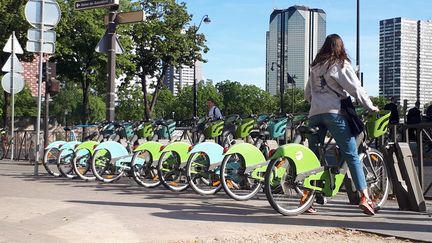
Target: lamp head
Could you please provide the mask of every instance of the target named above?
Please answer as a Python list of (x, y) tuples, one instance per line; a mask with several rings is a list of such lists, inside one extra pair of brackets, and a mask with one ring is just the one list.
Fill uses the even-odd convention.
[(207, 15), (203, 20), (203, 21), (205, 24), (209, 24), (211, 21), (211, 20)]

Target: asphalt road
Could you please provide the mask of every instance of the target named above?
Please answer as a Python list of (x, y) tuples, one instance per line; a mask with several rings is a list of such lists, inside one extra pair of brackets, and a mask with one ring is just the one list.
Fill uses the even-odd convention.
[[(33, 177), (33, 166), (22, 162), (0, 161), (0, 242), (177, 242), (247, 236), (271, 233), (312, 232), (336, 227), (349, 228), (394, 236), (426, 241), (432, 241), (432, 220), (430, 211), (425, 213), (410, 212), (398, 210), (396, 202), (390, 200), (385, 209), (373, 217), (364, 216), (356, 206), (348, 205), (346, 197), (342, 194), (325, 205), (318, 207), (318, 213), (293, 217), (285, 217), (278, 214), (270, 207), (263, 194), (252, 200), (245, 202), (237, 202), (224, 195), (223, 191), (214, 196), (206, 197), (197, 195), (191, 190), (181, 193), (172, 193), (162, 188), (146, 189), (140, 187), (131, 179), (125, 178), (114, 184), (104, 184), (59, 178), (54, 178), (45, 174), (38, 177)], [(432, 209), (432, 201), (427, 201), (428, 210)], [(44, 173), (43, 167), (39, 167), (39, 172)]]

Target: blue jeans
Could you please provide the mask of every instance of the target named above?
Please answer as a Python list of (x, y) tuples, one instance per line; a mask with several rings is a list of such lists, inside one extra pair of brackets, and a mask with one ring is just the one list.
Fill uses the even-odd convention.
[(351, 173), (351, 175), (357, 190), (361, 191), (367, 188), (364, 172), (358, 154), (356, 140), (352, 135), (345, 117), (343, 115), (330, 113), (315, 115), (309, 118), (309, 127), (319, 127), (319, 131), (317, 135), (310, 136), (309, 141), (309, 147), (314, 153), (318, 155), (317, 145), (318, 143), (323, 144), (327, 131), (331, 133), (340, 149), (342, 157), (347, 163)]

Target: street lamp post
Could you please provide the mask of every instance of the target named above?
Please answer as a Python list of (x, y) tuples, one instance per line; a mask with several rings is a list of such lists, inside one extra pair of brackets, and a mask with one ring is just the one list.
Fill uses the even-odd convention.
[[(197, 101), (197, 87), (196, 68), (196, 57), (194, 52), (194, 69), (193, 76), (194, 74), (193, 85), (193, 104), (194, 102), (193, 111), (193, 116), (196, 117), (198, 116), (197, 112), (198, 108)], [(211, 21), (208, 15), (204, 15), (201, 20), (198, 26), (195, 30), (194, 41), (196, 45), (196, 36), (199, 29), (203, 21), (206, 24), (210, 23)]]

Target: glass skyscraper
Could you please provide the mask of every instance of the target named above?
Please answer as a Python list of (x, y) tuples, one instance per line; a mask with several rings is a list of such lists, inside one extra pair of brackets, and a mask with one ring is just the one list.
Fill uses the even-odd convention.
[(275, 9), (270, 16), (269, 30), (266, 34), (266, 90), (274, 95), (280, 93), (280, 81), (283, 77), (285, 90), (289, 81), (288, 74), (295, 79), (295, 87), (304, 88), (309, 76), (310, 65), (324, 42), (326, 35), (326, 15), (324, 11), (320, 9), (313, 9), (303, 6), (293, 6), (289, 8), (281, 10)]
[(408, 100), (408, 106), (412, 107), (417, 100), (423, 105), (432, 101), (432, 21), (412, 20), (399, 17), (380, 21), (380, 36), (379, 59), (379, 90), (380, 96), (389, 97), (394, 97), (400, 102), (404, 100)]

